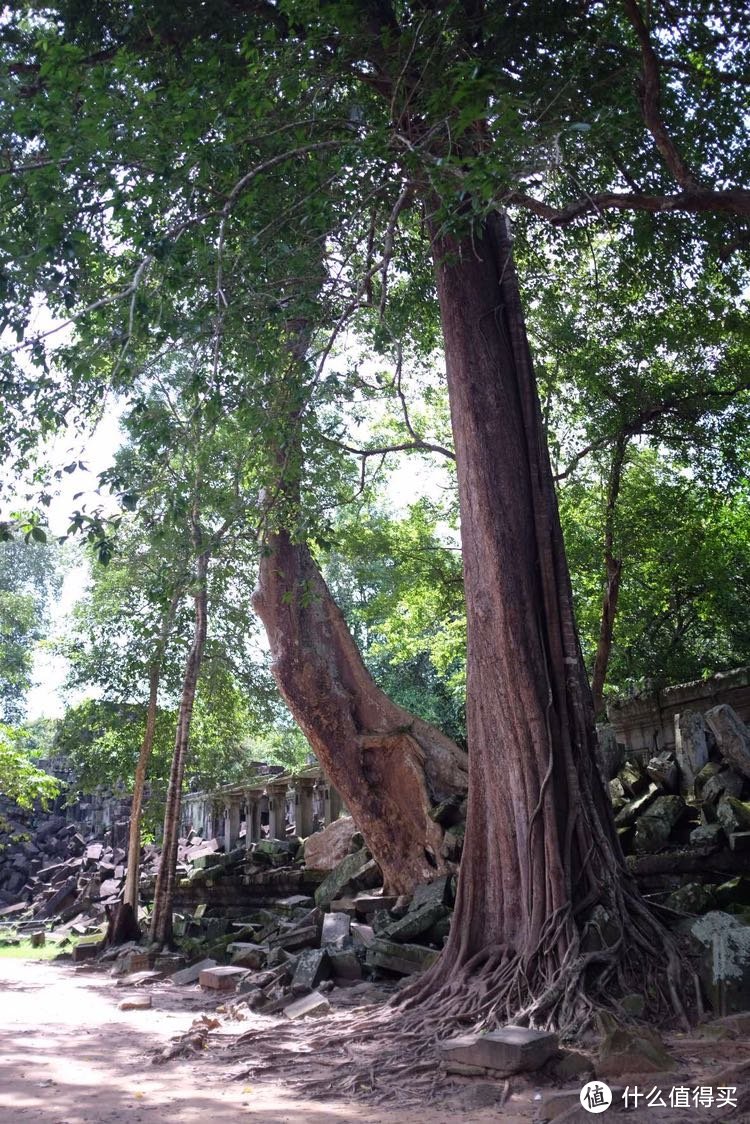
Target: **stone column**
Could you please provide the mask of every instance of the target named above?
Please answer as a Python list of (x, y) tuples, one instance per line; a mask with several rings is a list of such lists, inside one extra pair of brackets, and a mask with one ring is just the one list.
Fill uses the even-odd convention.
[(342, 809), (342, 801), (337, 791), (329, 784), (327, 784), (324, 791), (325, 824), (327, 825), (338, 819)]
[(313, 790), (314, 782), (301, 780), (296, 783), (295, 790), (295, 831), (298, 836), (305, 838), (311, 834), (313, 830)]
[(240, 819), (240, 797), (231, 797), (225, 805), (224, 820), (224, 840), (225, 852), (228, 853), (236, 844), (239, 837)]
[(251, 807), (249, 812), (250, 836), (252, 842), (257, 842), (261, 837), (261, 799), (256, 792), (252, 797)]
[(282, 840), (286, 838), (286, 785), (282, 788), (269, 789), (269, 838)]

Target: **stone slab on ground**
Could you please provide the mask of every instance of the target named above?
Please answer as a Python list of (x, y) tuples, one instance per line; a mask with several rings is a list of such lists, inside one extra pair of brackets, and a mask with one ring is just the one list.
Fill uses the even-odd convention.
[(213, 959), (207, 958), (178, 971), (171, 976), (171, 983), (178, 985), (188, 985), (197, 982), (202, 971), (216, 967), (217, 962)]
[(118, 1005), (118, 1009), (124, 1011), (152, 1009), (152, 1000), (150, 995), (139, 995), (130, 997), (121, 1001)]
[(101, 947), (102, 941), (101, 934), (96, 936), (84, 937), (73, 947), (72, 954), (73, 963), (80, 963), (89, 960), (94, 959), (97, 955)]
[(369, 967), (381, 968), (402, 975), (409, 975), (423, 970), (430, 966), (438, 958), (439, 950), (415, 944), (400, 944), (378, 937), (372, 941), (367, 950), (366, 961)]
[(516, 1073), (527, 1072), (538, 1069), (558, 1051), (557, 1035), (522, 1027), (508, 1026), (499, 1030), (483, 1034), (464, 1035), (441, 1041), (438, 1045), (447, 1072), (456, 1072), (452, 1067), (456, 1064), (463, 1067), (470, 1066), (493, 1071), (500, 1076), (509, 1076)]
[(142, 970), (120, 977), (116, 982), (116, 987), (136, 986), (140, 986), (146, 983), (153, 983), (160, 979), (160, 973), (154, 970)]
[(199, 983), (201, 987), (211, 990), (226, 991), (234, 991), (238, 982), (247, 975), (247, 969), (231, 966), (218, 966), (202, 970), (199, 977)]
[(284, 1013), (287, 1018), (294, 1020), (305, 1017), (322, 1017), (329, 1013), (331, 1008), (327, 999), (317, 991), (296, 1000), (284, 1008)]

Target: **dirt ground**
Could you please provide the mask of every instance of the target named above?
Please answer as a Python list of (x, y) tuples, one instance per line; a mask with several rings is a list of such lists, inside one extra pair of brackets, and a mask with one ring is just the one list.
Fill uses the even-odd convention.
[[(145, 992), (153, 997), (151, 1010), (119, 1011), (118, 1002), (137, 993), (131, 988), (119, 987), (110, 975), (47, 961), (0, 959), (0, 1123), (7, 1124), (178, 1124), (228, 1124), (247, 1118), (269, 1124), (430, 1124), (530, 1124), (553, 1091), (519, 1081), (503, 1104), (503, 1084), (458, 1080), (445, 1082), (445, 1096), (421, 1109), (383, 1110), (352, 1102), (309, 1100), (291, 1085), (272, 1080), (258, 1082), (242, 1078), (243, 1067), (236, 1058), (223, 1059), (221, 1050), (249, 1025), (223, 1019), (211, 1035), (212, 1048), (206, 1053), (153, 1065), (152, 1054), (189, 1029), (195, 1018), (217, 1006), (200, 989), (158, 984)], [(703, 1083), (703, 1075), (726, 1065), (731, 1056), (744, 1072), (750, 1052), (750, 1043), (688, 1039), (670, 1041), (670, 1048), (685, 1061), (691, 1084)], [(750, 1119), (741, 1109), (739, 1113), (687, 1108), (678, 1110), (642, 1109), (617, 1117), (632, 1122), (691, 1121), (743, 1124)], [(569, 1109), (555, 1119), (560, 1124), (592, 1119), (572, 1102)], [(567, 1094), (577, 1100), (575, 1083)]]
[[(154, 1004), (151, 1010), (120, 1012), (118, 1003), (135, 992), (118, 986), (108, 974), (75, 970), (71, 965), (32, 960), (0, 959), (0, 1121), (4, 1124), (140, 1124), (229, 1124), (245, 1118), (275, 1124), (403, 1124), (407, 1116), (351, 1103), (309, 1101), (281, 1083), (247, 1084), (237, 1078), (237, 1060), (223, 1064), (214, 1047), (209, 1055), (152, 1065), (151, 1052), (189, 1029), (195, 1017), (213, 1006), (199, 990), (159, 985), (148, 990)], [(425, 1124), (503, 1120), (505, 1124), (528, 1124), (529, 1116), (507, 1113), (477, 1104), (444, 1112), (440, 1108), (414, 1118)], [(228, 1022), (211, 1035), (232, 1038), (248, 1025)], [(530, 1110), (534, 1100), (527, 1095), (524, 1106)]]

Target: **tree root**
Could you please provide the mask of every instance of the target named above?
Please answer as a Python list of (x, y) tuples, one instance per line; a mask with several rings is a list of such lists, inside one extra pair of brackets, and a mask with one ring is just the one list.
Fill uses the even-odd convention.
[[(270, 1048), (290, 1083), (303, 1086), (310, 1096), (340, 1094), (386, 1104), (410, 1095), (423, 1102), (434, 1094), (441, 1075), (438, 1041), (458, 1032), (488, 1030), (511, 1023), (556, 1031), (563, 1040), (571, 1040), (590, 1025), (598, 1009), (626, 1018), (617, 998), (634, 991), (645, 995), (648, 1019), (687, 1024), (686, 1006), (692, 1002), (693, 973), (683, 962), (671, 935), (660, 927), (636, 893), (621, 914), (623, 926), (620, 938), (610, 947), (584, 952), (575, 926), (566, 927), (574, 936), (559, 964), (556, 960), (553, 930), (560, 934), (560, 917), (552, 920), (533, 955), (525, 957), (506, 946), (492, 946), (446, 972), (440, 959), (433, 968), (394, 997), (387, 1006), (334, 1013), (321, 1033), (312, 1033), (309, 1025), (290, 1024), (275, 1029)], [(244, 1057), (249, 1045), (257, 1062), (261, 1062), (266, 1027), (246, 1031), (230, 1050)]]

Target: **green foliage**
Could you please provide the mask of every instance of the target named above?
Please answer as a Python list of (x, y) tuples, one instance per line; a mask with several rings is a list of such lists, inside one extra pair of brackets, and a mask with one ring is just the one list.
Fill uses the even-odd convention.
[(368, 665), (380, 686), (399, 704), (435, 724), (460, 741), (466, 736), (463, 709), (465, 686), (465, 615), (460, 555), (445, 524), (445, 512), (425, 500), (412, 505), (406, 518), (395, 518), (378, 509), (366, 508), (341, 518), (335, 529), (335, 543), (323, 556), (326, 575), (333, 594), (345, 615)]
[[(609, 693), (617, 693), (647, 681), (659, 686), (692, 679), (750, 662), (750, 614), (747, 607), (750, 590), (750, 494), (746, 483), (729, 494), (703, 484), (677, 464), (646, 448), (633, 451), (624, 474), (616, 518), (618, 553), (625, 559), (609, 677)], [(592, 479), (570, 483), (561, 491), (561, 509), (584, 651), (590, 665), (595, 652), (601, 605), (601, 544), (603, 536), (604, 497), (602, 484)]]
[(45, 807), (58, 796), (62, 787), (59, 780), (33, 765), (30, 752), (24, 743), (23, 732), (5, 725), (0, 725), (0, 793), (10, 798), (24, 808), (32, 808), (37, 800)]
[(9, 722), (20, 722), (25, 711), (24, 700), (31, 683), (34, 648), (43, 635), (50, 602), (59, 591), (62, 579), (59, 552), (53, 547), (34, 542), (14, 541), (0, 542), (0, 717)]

